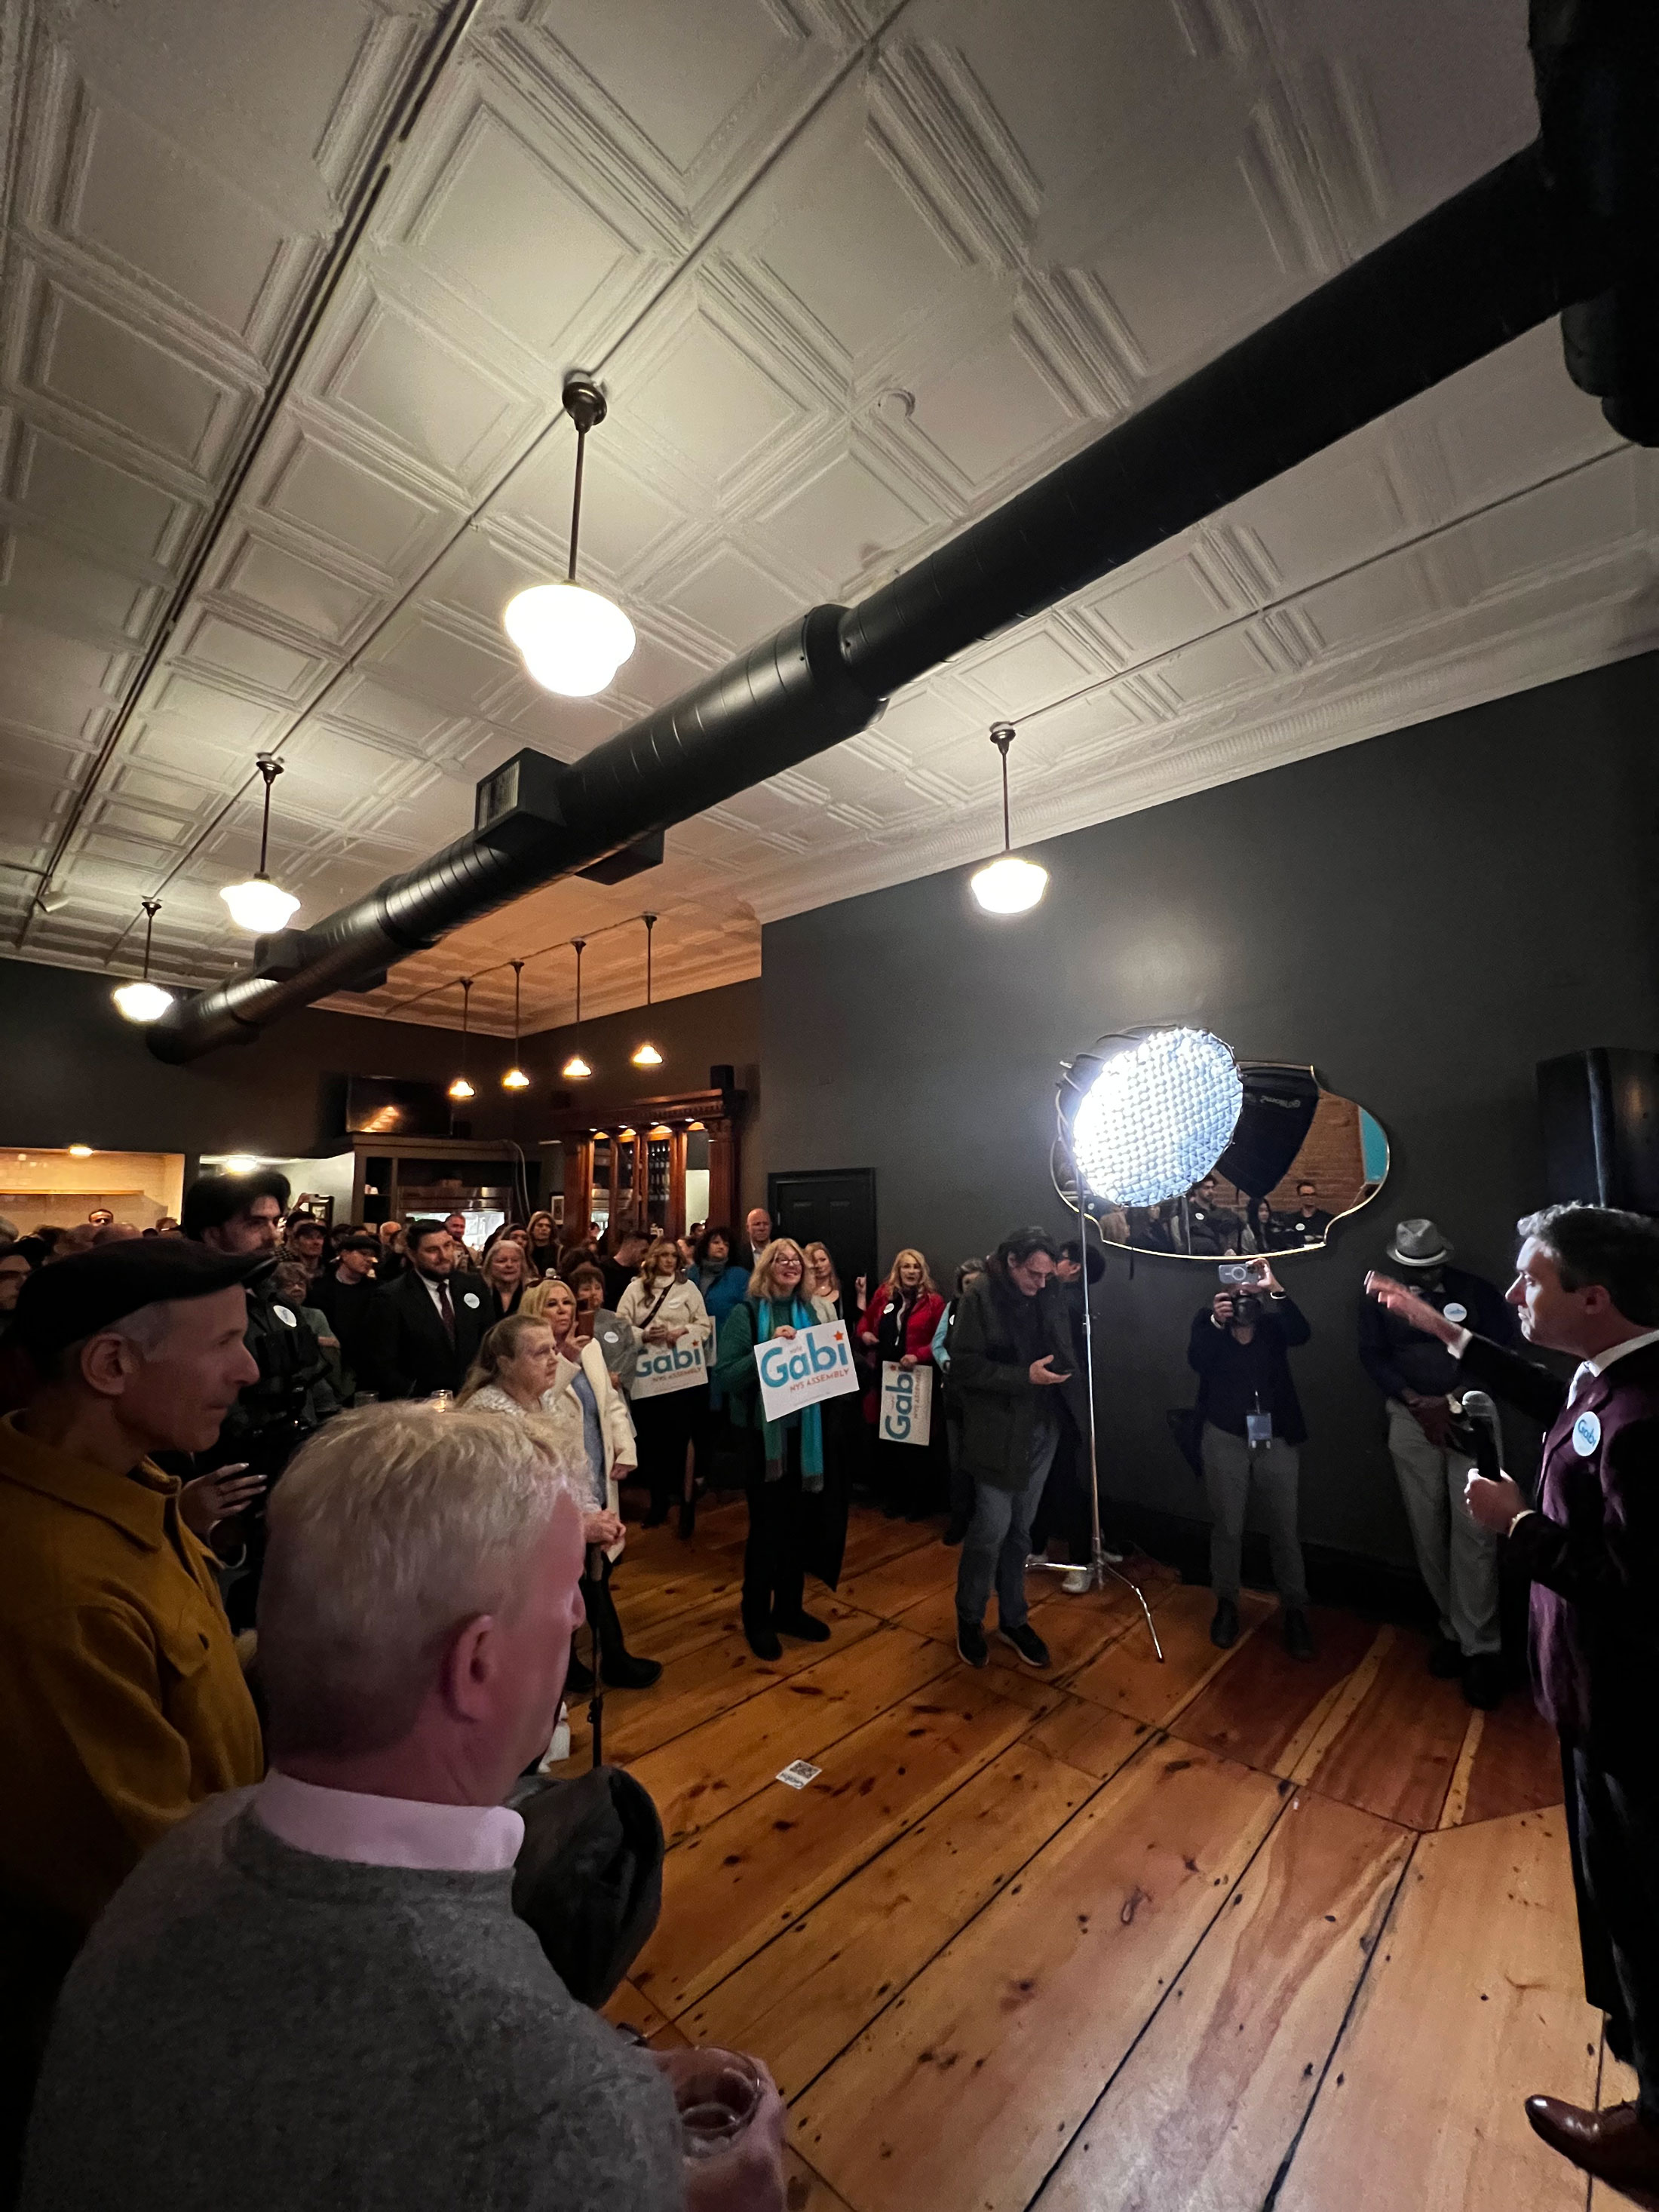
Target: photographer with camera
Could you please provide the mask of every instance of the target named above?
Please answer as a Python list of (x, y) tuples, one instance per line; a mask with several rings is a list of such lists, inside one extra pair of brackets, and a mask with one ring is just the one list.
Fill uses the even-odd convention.
[(1221, 1267), (1221, 1287), (1193, 1321), (1188, 1360), (1200, 1379), (1197, 1403), (1206, 1490), (1212, 1516), (1210, 1577), (1217, 1602), (1210, 1638), (1218, 1649), (1229, 1649), (1237, 1638), (1242, 1541), (1248, 1505), (1254, 1488), (1267, 1513), (1274, 1583), (1282, 1605), (1285, 1647), (1295, 1659), (1310, 1660), (1314, 1655), (1303, 1558), (1297, 1531), (1299, 1448), (1307, 1433), (1286, 1354), (1310, 1341), (1310, 1324), (1275, 1279), (1270, 1263), (1259, 1259)]

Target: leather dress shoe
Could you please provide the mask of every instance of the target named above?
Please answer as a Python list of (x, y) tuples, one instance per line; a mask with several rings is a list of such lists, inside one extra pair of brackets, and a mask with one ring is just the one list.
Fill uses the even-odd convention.
[(1455, 1638), (1437, 1634), (1429, 1653), (1426, 1668), (1431, 1675), (1439, 1680), (1457, 1680), (1462, 1675), (1465, 1662), (1462, 1650)]
[(1595, 2112), (1542, 2094), (1526, 2100), (1526, 2118), (1540, 2138), (1580, 2169), (1604, 2181), (1650, 2212), (1659, 2212), (1659, 2130), (1643, 2120), (1635, 2104), (1626, 2103)]
[(1305, 1612), (1297, 1608), (1285, 1608), (1283, 1619), (1283, 1642), (1287, 1653), (1297, 1661), (1310, 1662), (1315, 1657), (1315, 1646), (1310, 1627)]
[(1224, 1598), (1218, 1600), (1210, 1630), (1210, 1640), (1217, 1649), (1229, 1650), (1237, 1639), (1240, 1626), (1238, 1608), (1235, 1601)]

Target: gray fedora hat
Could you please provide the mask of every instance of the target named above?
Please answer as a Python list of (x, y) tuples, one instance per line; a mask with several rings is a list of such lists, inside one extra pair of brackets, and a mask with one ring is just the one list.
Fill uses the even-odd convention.
[(1439, 1265), (1451, 1257), (1455, 1249), (1432, 1221), (1425, 1218), (1413, 1218), (1398, 1222), (1387, 1249), (1389, 1258), (1404, 1267), (1426, 1268)]

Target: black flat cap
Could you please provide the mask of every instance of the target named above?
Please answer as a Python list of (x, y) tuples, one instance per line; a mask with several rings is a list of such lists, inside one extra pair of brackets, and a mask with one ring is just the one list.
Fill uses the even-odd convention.
[(269, 1255), (222, 1255), (188, 1239), (170, 1237), (153, 1239), (137, 1237), (105, 1246), (37, 1268), (22, 1285), (15, 1308), (14, 1332), (31, 1353), (50, 1355), (155, 1302), (191, 1300), (246, 1281), (269, 1265)]

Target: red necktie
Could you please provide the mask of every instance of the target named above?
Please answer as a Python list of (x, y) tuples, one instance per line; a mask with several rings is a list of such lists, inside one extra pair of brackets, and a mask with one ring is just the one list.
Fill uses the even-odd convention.
[(455, 1339), (456, 1330), (455, 1318), (447, 1281), (444, 1280), (439, 1285), (439, 1311), (448, 1336), (453, 1344)]

